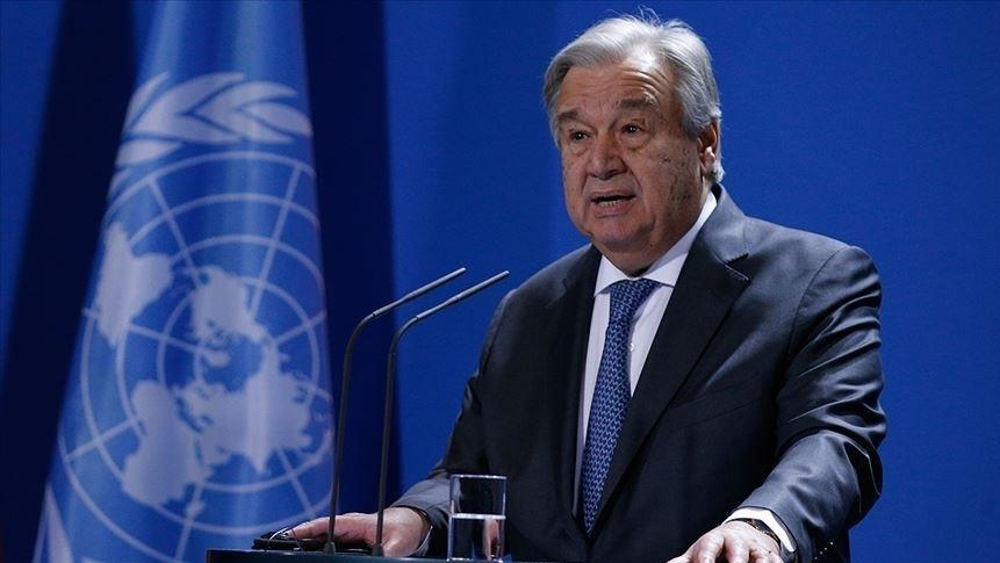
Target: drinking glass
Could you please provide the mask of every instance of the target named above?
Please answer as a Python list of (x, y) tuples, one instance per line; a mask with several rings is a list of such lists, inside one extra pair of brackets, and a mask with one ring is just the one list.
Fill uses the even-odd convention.
[(450, 480), (449, 531), (448, 538), (448, 559), (455, 561), (503, 561), (505, 511), (506, 477), (493, 475), (454, 474)]

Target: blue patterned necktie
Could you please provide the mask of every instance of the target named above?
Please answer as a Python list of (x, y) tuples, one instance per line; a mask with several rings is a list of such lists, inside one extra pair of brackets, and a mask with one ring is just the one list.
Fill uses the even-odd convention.
[(599, 503), (621, 427), (625, 418), (631, 394), (629, 375), (629, 345), (632, 320), (637, 310), (659, 284), (647, 279), (618, 281), (611, 286), (610, 314), (590, 412), (581, 468), (580, 495), (584, 525), (589, 535), (596, 518)]

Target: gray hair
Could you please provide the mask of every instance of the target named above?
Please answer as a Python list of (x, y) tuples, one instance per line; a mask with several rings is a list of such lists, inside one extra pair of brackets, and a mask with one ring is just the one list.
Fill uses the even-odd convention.
[[(556, 105), (564, 78), (572, 66), (590, 67), (622, 63), (638, 51), (647, 50), (655, 54), (660, 62), (668, 64), (674, 84), (674, 94), (680, 104), (684, 131), (692, 138), (696, 138), (712, 123), (721, 124), (721, 110), (717, 85), (712, 70), (710, 53), (701, 38), (684, 22), (675, 19), (662, 23), (652, 11), (644, 11), (640, 17), (622, 16), (604, 20), (594, 25), (560, 51), (550, 63), (544, 77), (543, 94), (551, 130), (558, 144), (556, 116)], [(721, 145), (709, 178), (714, 183), (722, 180)]]

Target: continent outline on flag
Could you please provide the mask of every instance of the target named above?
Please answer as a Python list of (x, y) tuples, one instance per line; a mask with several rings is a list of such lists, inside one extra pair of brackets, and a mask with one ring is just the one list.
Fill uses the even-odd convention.
[[(329, 388), (325, 300), (311, 150), (312, 133), (302, 71), (289, 77), (287, 67), (216, 70), (148, 67), (129, 103), (83, 316), (53, 462), (35, 560), (202, 560), (208, 547), (246, 547), (251, 536), (321, 514), (328, 502), (332, 436), (332, 397)], [(188, 9), (225, 12), (225, 17), (258, 17), (274, 9), (288, 20), (276, 25), (299, 25), (298, 4), (235, 5), (169, 4), (157, 8), (180, 18), (161, 17), (172, 25), (184, 22)]]

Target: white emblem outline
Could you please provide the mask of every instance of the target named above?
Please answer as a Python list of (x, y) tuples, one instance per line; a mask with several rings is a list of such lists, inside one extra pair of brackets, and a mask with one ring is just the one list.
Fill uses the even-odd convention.
[[(138, 424), (126, 399), (122, 403), (129, 412), (124, 421), (101, 432), (92, 416), (88, 416), (87, 425), (92, 437), (89, 442), (68, 453), (64, 438), (60, 432), (59, 449), (63, 467), (74, 489), (90, 510), (111, 532), (134, 547), (158, 559), (170, 561), (182, 555), (187, 536), (192, 529), (212, 533), (231, 535), (246, 535), (287, 523), (288, 518), (253, 526), (229, 527), (200, 523), (189, 517), (183, 519), (177, 514), (161, 507), (149, 507), (164, 517), (185, 527), (173, 558), (144, 543), (124, 530), (108, 517), (87, 493), (73, 468), (74, 452), (81, 449), (97, 448), (106, 466), (120, 482), (121, 475), (104, 444), (112, 433), (117, 434)], [(101, 226), (105, 228), (133, 194), (146, 187), (155, 189), (160, 178), (178, 170), (204, 163), (228, 160), (264, 161), (285, 165), (294, 168), (290, 187), (297, 183), (296, 177), (303, 173), (315, 181), (315, 173), (311, 166), (297, 159), (260, 151), (226, 151), (195, 156), (158, 168), (113, 197)], [(293, 309), (300, 322), (295, 328), (274, 337), (275, 346), (304, 332), (308, 335), (312, 368), (308, 388), (311, 400), (314, 394), (330, 405), (332, 397), (318, 382), (320, 365), (316, 326), (325, 320), (325, 309), (311, 318), (286, 291), (264, 279), (237, 276), (250, 287), (256, 287), (257, 296), (269, 290)], [(162, 224), (170, 214), (182, 213), (199, 206), (221, 201), (247, 199), (279, 206), (300, 216), (318, 229), (318, 219), (308, 209), (291, 200), (295, 190), (289, 189), (284, 199), (264, 193), (221, 194), (184, 202), (171, 208), (167, 208), (129, 237), (130, 249), (154, 228), (150, 223)], [(316, 282), (322, 299), (322, 275), (319, 266), (303, 253), (279, 240), (280, 231), (269, 237), (251, 234), (229, 235), (187, 243), (182, 239), (177, 242), (182, 249), (169, 257), (171, 264), (190, 259), (194, 250), (217, 244), (246, 243), (261, 245), (290, 256), (308, 270)], [(286, 471), (280, 476), (256, 483), (239, 485), (208, 484), (206, 488), (241, 493), (291, 482), (321, 461), (331, 448), (328, 431), (320, 447), (296, 467), (292, 468), (285, 457), (283, 463)], [(88, 360), (95, 321), (93, 312), (84, 310), (87, 320), (80, 363), (81, 388), (86, 391), (89, 372)], [(304, 511), (291, 518), (313, 517), (326, 506), (326, 494), (310, 506), (299, 485), (297, 489)], [(163, 382), (163, 352), (170, 334), (159, 334), (157, 360), (157, 378)], [(115, 349), (116, 364), (121, 365), (127, 346), (124, 342)], [(119, 391), (123, 391), (120, 369), (116, 369)], [(131, 325), (127, 335), (151, 336), (135, 333), (136, 326)], [(85, 391), (86, 410), (93, 411)], [(189, 295), (182, 300), (180, 307), (190, 299)]]

